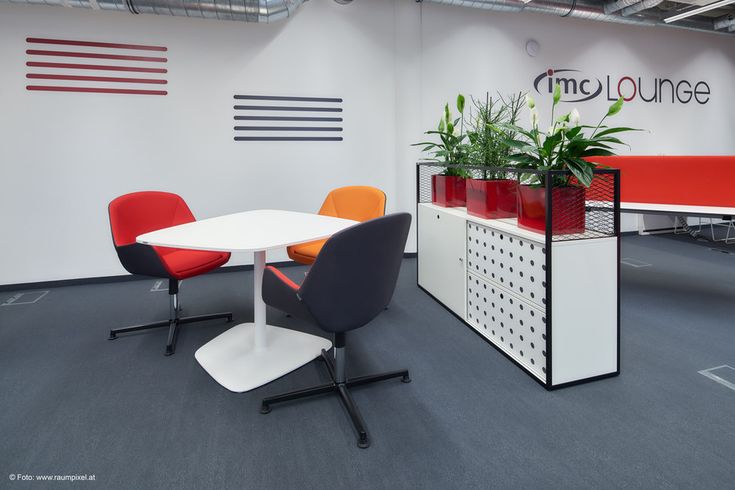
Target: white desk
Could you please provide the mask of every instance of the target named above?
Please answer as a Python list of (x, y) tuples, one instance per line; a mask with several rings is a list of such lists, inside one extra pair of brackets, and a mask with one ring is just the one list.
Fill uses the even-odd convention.
[(266, 324), (266, 306), (262, 298), (262, 282), (268, 250), (325, 238), (357, 223), (350, 220), (312, 214), (273, 210), (257, 210), (233, 214), (189, 223), (141, 235), (137, 239), (138, 243), (176, 248), (230, 252), (254, 252), (254, 322), (239, 324), (215, 338), (196, 351), (195, 356), (200, 365), (219, 383), (232, 392), (245, 392), (268, 383), (292, 371), (318, 357), (323, 349), (331, 349), (331, 342), (323, 338)]
[(647, 214), (670, 214), (688, 216), (735, 216), (735, 208), (731, 207), (704, 206), (694, 205), (670, 204), (647, 203), (620, 202), (621, 212)]

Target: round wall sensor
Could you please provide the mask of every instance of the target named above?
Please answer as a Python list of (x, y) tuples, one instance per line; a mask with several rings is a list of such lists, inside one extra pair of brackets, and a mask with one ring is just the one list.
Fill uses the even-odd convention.
[(538, 41), (531, 39), (529, 40), (528, 40), (525, 47), (526, 51), (529, 56), (534, 57), (537, 55), (540, 49), (540, 45)]

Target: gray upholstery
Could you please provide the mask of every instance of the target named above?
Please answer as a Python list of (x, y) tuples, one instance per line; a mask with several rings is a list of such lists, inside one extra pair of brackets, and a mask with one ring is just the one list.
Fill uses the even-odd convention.
[(298, 317), (313, 321), (328, 332), (344, 332), (364, 326), (379, 314), (389, 303), (394, 291), (412, 218), (409, 213), (396, 213), (355, 225), (332, 236), (325, 244), (300, 288), (296, 290), (286, 284), (271, 270), (267, 270), (264, 278), (263, 297), (266, 303)]

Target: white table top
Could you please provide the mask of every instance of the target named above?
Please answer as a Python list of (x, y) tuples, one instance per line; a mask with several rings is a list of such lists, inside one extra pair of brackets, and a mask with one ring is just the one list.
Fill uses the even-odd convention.
[(357, 223), (351, 220), (313, 214), (279, 210), (252, 210), (193, 222), (147, 233), (137, 237), (137, 242), (149, 245), (200, 250), (231, 252), (251, 252), (282, 248), (286, 246), (326, 238)]
[(705, 216), (712, 215), (714, 216), (735, 215), (735, 208), (731, 207), (703, 206), (699, 206), (675, 204), (641, 203), (625, 202), (621, 202), (621, 210), (627, 212), (639, 212), (645, 214), (646, 212), (659, 213), (666, 213), (699, 216)]

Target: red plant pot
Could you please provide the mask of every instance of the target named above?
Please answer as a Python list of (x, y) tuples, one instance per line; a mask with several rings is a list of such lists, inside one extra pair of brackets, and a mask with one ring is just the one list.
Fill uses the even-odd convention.
[(509, 218), (516, 217), (517, 211), (517, 181), (513, 180), (489, 180), (467, 179), (467, 210), (468, 214), (488, 219)]
[(458, 207), (465, 206), (466, 202), (466, 186), (464, 177), (455, 176), (432, 175), (432, 203), (445, 207)]
[[(578, 187), (568, 186), (566, 187), (556, 187), (552, 189), (552, 235), (583, 233), (585, 229), (585, 187)], [(518, 226), (522, 228), (543, 233), (546, 231), (546, 189), (542, 187), (535, 187), (520, 185), (518, 191)]]

